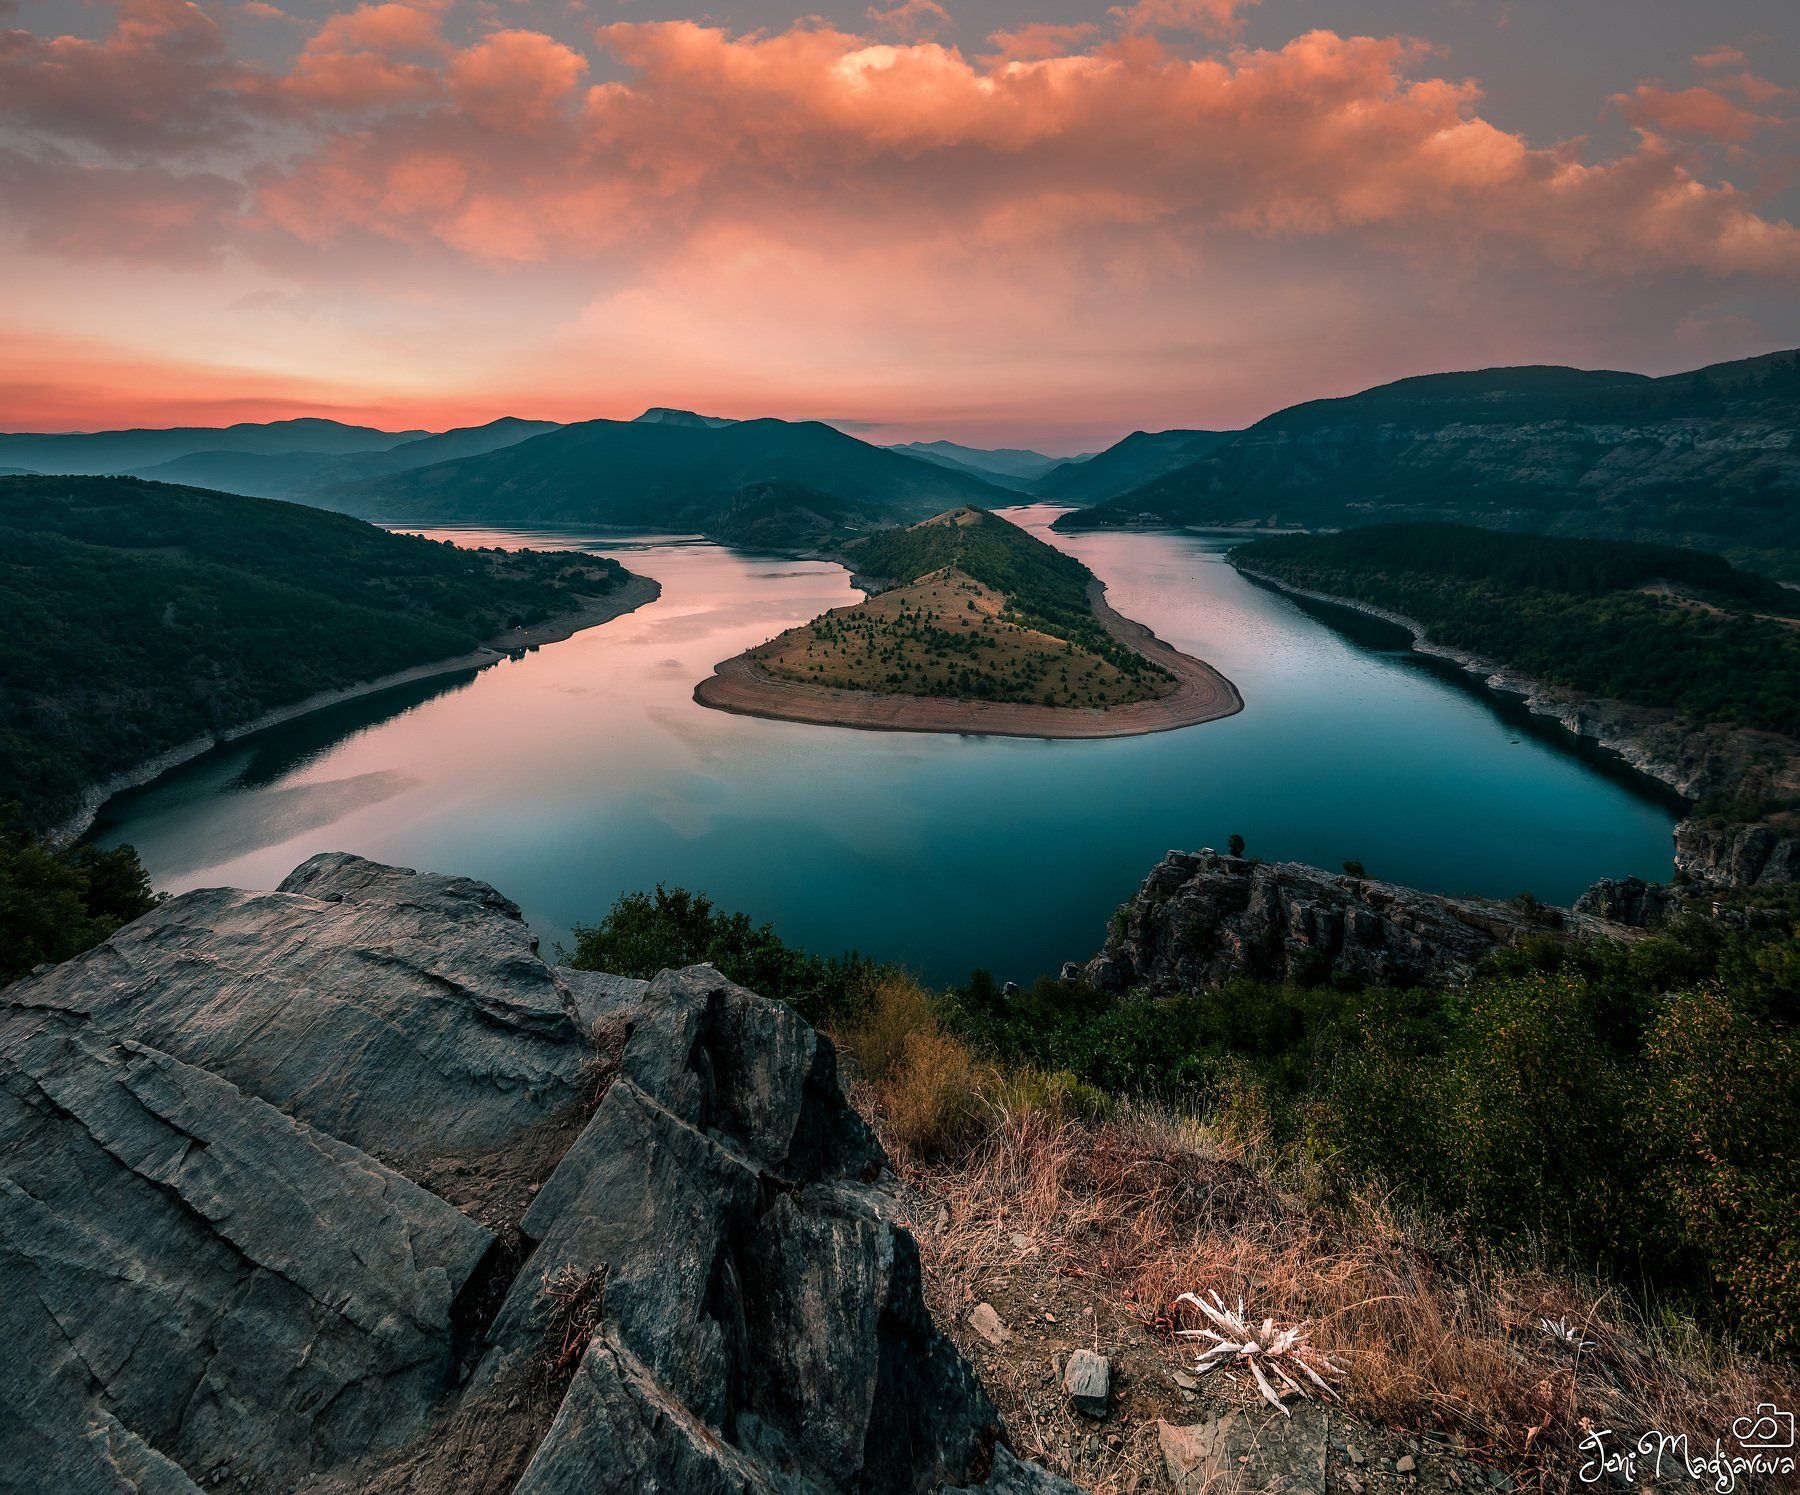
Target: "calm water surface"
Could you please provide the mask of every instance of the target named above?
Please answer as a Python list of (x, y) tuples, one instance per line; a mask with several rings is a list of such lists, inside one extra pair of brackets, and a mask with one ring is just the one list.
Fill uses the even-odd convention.
[[(1096, 742), (1049, 742), (861, 732), (731, 717), (694, 705), (690, 690), (721, 659), (858, 596), (839, 566), (748, 555), (682, 537), (464, 530), (435, 532), (467, 543), (556, 545), (604, 552), (663, 583), (661, 600), (625, 618), (470, 676), (387, 693), (225, 746), (106, 807), (94, 835), (136, 844), (159, 887), (271, 886), (304, 857), (329, 848), (486, 879), (518, 902), (549, 944), (602, 913), (618, 892), (665, 882), (698, 888), (820, 951), (850, 947), (909, 962), (934, 981), (957, 979), (979, 964), (1021, 980), (1097, 949), (1109, 916), (1166, 849), (1216, 845), (1241, 832), (1254, 855), (1332, 865), (1359, 858), (1373, 874), (1439, 891), (1568, 900), (1599, 875), (1667, 875), (1673, 814), (1663, 800), (1406, 650), (1396, 633), (1351, 615), (1302, 605), (1241, 579), (1222, 559), (1226, 538), (1138, 533), (1053, 538), (1106, 580), (1114, 606), (1227, 673), (1248, 703), (1240, 716), (1164, 735)], [(1056, 510), (1009, 511), (1039, 533)]]

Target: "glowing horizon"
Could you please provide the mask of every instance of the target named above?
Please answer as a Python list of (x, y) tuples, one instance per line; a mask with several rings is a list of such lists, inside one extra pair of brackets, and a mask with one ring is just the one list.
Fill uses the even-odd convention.
[(67, 0), (25, 0), (0, 38), (1, 429), (57, 431), (322, 416), (392, 428), (474, 425), (495, 418), (630, 418), (650, 406), (831, 421), (881, 442), (936, 438), (1073, 453), (1141, 428), (1241, 426), (1284, 406), (1417, 373), (1500, 364), (1559, 363), (1663, 373), (1800, 344), (1800, 230), (1791, 223), (1800, 96), (1787, 76), (1800, 35), (1682, 20), (1599, 47), (1545, 98), (1504, 25), (1464, 19), (1455, 46), (1401, 28), (1363, 36), (1334, 24), (1377, 8), (1281, 0), (1147, 0), (1116, 6), (1006, 0), (976, 8), (920, 0), (792, 22), (741, 0), (731, 22), (687, 20), (664, 4), (393, 0), (345, 8), (127, 0), (70, 11)]

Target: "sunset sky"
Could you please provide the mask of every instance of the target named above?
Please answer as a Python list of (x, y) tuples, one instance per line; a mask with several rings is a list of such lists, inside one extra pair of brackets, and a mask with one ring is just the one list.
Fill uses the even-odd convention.
[(1240, 425), (1283, 405), (1418, 371), (1558, 361), (1663, 372), (1800, 343), (1800, 6), (1788, 0), (1334, 0), (913, 0), (802, 13), (760, 0), (401, 0), (338, 9), (303, 0), (0, 1), (0, 430), (203, 423), (304, 414), (438, 427), (512, 415), (574, 420), (673, 404), (725, 415), (830, 419), (882, 441), (937, 436), (1071, 452), (1143, 427)]

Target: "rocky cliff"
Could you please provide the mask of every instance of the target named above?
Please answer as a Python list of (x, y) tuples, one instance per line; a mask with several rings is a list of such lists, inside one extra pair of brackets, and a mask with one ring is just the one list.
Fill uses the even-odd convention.
[(1119, 912), (1102, 951), (1083, 969), (1086, 979), (1105, 990), (1143, 988), (1163, 993), (1197, 990), (1237, 976), (1314, 985), (1339, 980), (1360, 984), (1410, 986), (1463, 977), (1492, 949), (1537, 935), (1577, 928), (1599, 930), (1599, 921), (1546, 908), (1438, 896), (1363, 877), (1339, 876), (1303, 864), (1262, 862), (1207, 850), (1191, 853), (1171, 850)]
[(839, 1091), (831, 1045), (790, 1011), (698, 967), (644, 982), (551, 969), (513, 906), (486, 885), (327, 855), (305, 863), (274, 893), (209, 890), (173, 899), (96, 950), (0, 992), (0, 1322), (12, 1371), (0, 1415), (0, 1488), (32, 1492), (389, 1491), (601, 1492), (1068, 1491), (1071, 1487), (1011, 1455), (991, 1403), (922, 1305), (918, 1253), (881, 1188), (882, 1151)]

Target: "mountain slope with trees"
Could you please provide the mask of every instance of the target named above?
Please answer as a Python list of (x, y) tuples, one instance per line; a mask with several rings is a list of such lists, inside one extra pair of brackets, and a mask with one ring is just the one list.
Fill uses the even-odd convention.
[(1714, 551), (1769, 575), (1800, 580), (1800, 353), (1788, 351), (1663, 377), (1556, 367), (1511, 368), (1410, 378), (1344, 398), (1307, 402), (1265, 418), (1200, 459), (1057, 522), (1065, 530), (1149, 523), (1329, 527), (1423, 519), (1455, 521), (1514, 531), (1663, 542)]
[(1234, 550), (1234, 564), (1293, 586), (1374, 605), (1417, 621), (1433, 640), (1590, 695), (1673, 709), (1693, 721), (1746, 727), (1800, 738), (1800, 594), (1704, 553), (1667, 546), (1504, 534), (1455, 524), (1365, 526), (1333, 534), (1268, 537)]
[(86, 788), (197, 737), (220, 732), (322, 691), (346, 688), (415, 666), (465, 655), (505, 631), (570, 614), (621, 587), (628, 575), (615, 561), (589, 555), (471, 550), (387, 531), (317, 509), (123, 478), (31, 477), (0, 479), (0, 779), (25, 825), (42, 830), (66, 817)]
[(403, 474), (327, 490), (314, 500), (378, 520), (418, 523), (473, 522), (658, 527), (712, 533), (717, 521), (757, 485), (792, 485), (874, 516), (880, 524), (911, 522), (959, 503), (990, 507), (1016, 501), (1016, 494), (977, 477), (869, 445), (822, 423), (760, 419), (713, 425), (663, 419), (629, 422), (598, 420), (568, 426), (495, 453), (441, 463)]

